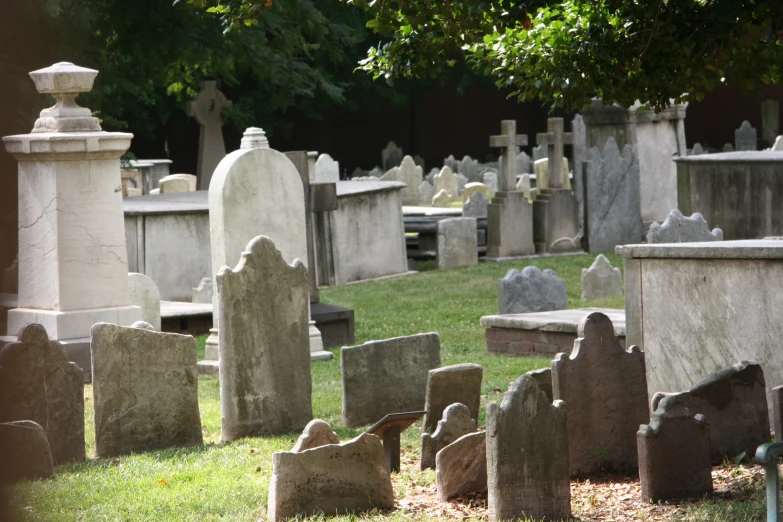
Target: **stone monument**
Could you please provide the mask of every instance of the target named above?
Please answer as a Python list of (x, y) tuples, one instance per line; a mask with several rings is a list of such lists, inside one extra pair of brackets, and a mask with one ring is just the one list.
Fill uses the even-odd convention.
[(226, 154), (225, 144), (223, 138), (221, 113), (223, 109), (231, 107), (232, 103), (216, 88), (216, 81), (210, 80), (203, 82), (201, 90), (195, 100), (188, 104), (188, 114), (196, 119), (201, 127), (200, 135), (197, 174), (199, 181), (198, 186), (199, 190), (208, 190), (213, 173)]

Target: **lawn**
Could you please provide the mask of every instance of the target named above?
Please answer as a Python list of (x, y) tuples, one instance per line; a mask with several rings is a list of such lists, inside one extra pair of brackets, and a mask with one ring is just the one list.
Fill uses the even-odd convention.
[[(95, 459), (91, 385), (85, 387), (85, 413), (88, 462), (58, 467), (56, 479), (14, 486), (11, 497), (15, 511), (22, 520), (71, 521), (249, 521), (265, 518), (268, 486), (271, 474), (271, 454), (291, 449), (299, 433), (271, 438), (251, 438), (220, 444), (219, 385), (215, 377), (201, 377), (199, 383), (200, 408), (205, 442), (201, 447), (151, 452), (113, 459)], [(511, 268), (522, 268), (528, 264), (554, 269), (567, 283), (569, 308), (592, 306), (623, 308), (623, 297), (590, 301), (581, 300), (581, 269), (590, 266), (594, 256), (581, 255), (534, 259), (527, 262), (487, 264), (444, 271), (429, 270), (432, 262), (424, 263), (420, 274), (321, 290), (321, 299), (327, 303), (351, 307), (355, 310), (357, 343), (430, 331), (440, 332), (442, 365), (472, 362), (483, 365), (482, 404), (501, 399), (510, 382), (525, 372), (550, 365), (547, 358), (513, 358), (486, 355), (483, 329), (479, 324), (480, 316), (497, 313), (496, 280)], [(312, 363), (314, 416), (330, 423), (342, 440), (347, 440), (364, 431), (344, 427), (341, 423), (341, 392), (339, 350), (333, 350), (335, 361)], [(762, 492), (755, 482), (743, 490), (744, 502), (729, 502), (718, 499), (682, 506), (670, 519), (685, 521), (728, 520), (737, 521), (763, 520)], [(408, 501), (423, 490), (431, 490), (436, 476), (433, 471), (420, 472), (414, 464), (419, 452), (418, 425), (403, 433), (403, 471), (394, 478), (396, 498)], [(428, 509), (410, 510), (403, 506), (391, 513), (370, 513), (366, 517), (375, 520), (438, 519), (438, 512)], [(590, 518), (586, 512), (599, 500), (589, 499), (587, 509), (574, 498), (574, 512), (584, 520), (616, 520), (612, 518)], [(619, 257), (609, 256), (614, 266), (622, 266)], [(203, 354), (204, 336), (199, 339), (200, 358)], [(653, 520), (642, 515), (627, 520)], [(467, 515), (482, 516), (480, 510)], [(478, 423), (484, 424), (483, 410)], [(453, 516), (442, 512), (440, 518)]]

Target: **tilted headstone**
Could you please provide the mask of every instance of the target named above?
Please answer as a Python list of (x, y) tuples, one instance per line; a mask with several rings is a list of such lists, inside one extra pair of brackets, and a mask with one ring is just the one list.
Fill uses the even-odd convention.
[(216, 81), (211, 80), (203, 82), (201, 90), (195, 100), (188, 104), (188, 114), (196, 119), (201, 127), (199, 147), (197, 172), (200, 190), (207, 190), (209, 186), (214, 171), (226, 154), (225, 144), (223, 138), (221, 113), (223, 109), (230, 108), (232, 104), (216, 87)]
[(651, 224), (647, 236), (647, 243), (675, 243), (721, 241), (723, 240), (723, 234), (722, 229), (716, 228), (710, 231), (707, 223), (703, 216), (699, 213), (694, 213), (689, 217), (685, 217), (678, 209), (674, 209), (668, 215), (662, 225), (656, 222)]
[(309, 335), (308, 331), (309, 315), (308, 279), (307, 270), (300, 259), (289, 265), (270, 238), (259, 236), (250, 241), (235, 269), (223, 265), (217, 276), (218, 309), (220, 316), (219, 345), (222, 440), (229, 441), (244, 437), (281, 434), (300, 430), (312, 419)]
[(753, 151), (757, 150), (757, 130), (746, 120), (744, 120), (739, 128), (735, 130), (735, 138), (734, 149), (737, 151)]
[(529, 174), (522, 174), (518, 180), (516, 185), (515, 190), (519, 192), (528, 193), (530, 192), (532, 188)]
[(420, 411), (425, 405), (426, 389), (429, 370), (440, 366), (440, 335), (434, 332), (365, 343), (361, 345), (341, 348), (341, 368), (343, 395), (342, 414), (344, 425), (355, 427), (378, 421), (389, 413)]
[(458, 180), (456, 174), (448, 167), (444, 167), (434, 178), (434, 189), (436, 193), (444, 189), (449, 195), (452, 200), (457, 200), (459, 192)]
[(381, 440), (375, 435), (363, 434), (348, 442), (323, 446), (299, 453), (289, 452), (279, 452), (272, 454), (273, 470), (269, 486), (267, 520), (271, 522), (290, 519), (313, 514), (342, 514), (374, 509), (388, 509), (394, 506), (393, 488)]
[(438, 452), (436, 456), (436, 481), (439, 500), (444, 502), (461, 495), (473, 492), (483, 492), (487, 490), (486, 432), (478, 432), (464, 435)]
[(192, 295), (192, 302), (195, 303), (205, 304), (213, 302), (213, 281), (211, 277), (206, 277), (202, 279), (197, 287), (193, 288)]
[(198, 399), (198, 387), (196, 341), (192, 336), (151, 331), (145, 329), (98, 323), (92, 327), (91, 345), (92, 357), (96, 455), (103, 458), (168, 448), (201, 445), (203, 441)]
[(128, 273), (130, 301), (132, 304), (140, 307), (142, 312), (142, 320), (152, 325), (157, 331), (161, 331), (161, 311), (160, 304), (161, 300), (159, 291), (157, 286), (152, 279), (143, 274), (137, 273)]
[(531, 173), (531, 159), (526, 152), (522, 151), (516, 156), (516, 164), (517, 174)]
[(435, 187), (427, 181), (425, 180), (420, 183), (418, 190), (419, 194), (419, 205), (430, 205), (435, 194)]
[(440, 208), (450, 208), (453, 201), (449, 193), (444, 188), (435, 194), (432, 199), (431, 204), (433, 207)]
[(689, 390), (677, 393), (658, 392), (652, 397), (652, 412), (669, 410), (678, 406), (686, 407), (691, 413), (704, 415), (710, 426), (710, 457), (714, 464), (721, 462), (725, 457), (734, 458), (744, 452), (748, 456), (754, 455), (757, 447), (770, 441), (770, 427), (764, 376), (762, 368), (757, 364), (746, 362), (739, 362), (733, 366), (712, 374)]
[(623, 295), (622, 282), (622, 275), (619, 268), (612, 267), (611, 263), (603, 254), (599, 254), (588, 269), (582, 269), (582, 299), (596, 299)]
[(761, 102), (762, 131), (762, 138), (766, 143), (771, 144), (780, 132), (780, 105), (778, 100), (768, 99)]
[(487, 194), (488, 198), (492, 198), (497, 193), (498, 189), (498, 174), (491, 171), (487, 171), (482, 174), (482, 180), (483, 184), (487, 187)]
[(470, 181), (467, 177), (461, 174), (457, 174), (456, 177), (457, 177), (458, 187), (458, 193), (461, 194), (464, 192), (465, 187)]
[(498, 281), (498, 294), (499, 314), (512, 314), (562, 310), (567, 308), (567, 294), (565, 281), (559, 278), (553, 270), (547, 269), (542, 272), (537, 266), (527, 266), (521, 271), (514, 269), (508, 270), (504, 277)]
[(314, 181), (319, 182), (335, 182), (340, 181), (340, 175), (339, 162), (335, 160), (328, 154), (320, 154), (317, 159), (315, 165), (315, 177)]
[(7, 343), (0, 350), (0, 423), (29, 420), (39, 423), (46, 433), (55, 465), (85, 461), (84, 400), (84, 379), (82, 371), (76, 364), (68, 362), (66, 352), (59, 342), (49, 340), (46, 330), (41, 325), (32, 324), (23, 328), (19, 334), (17, 342)]
[(771, 148), (772, 151), (783, 151), (783, 136), (777, 136)]
[(410, 156), (405, 156), (402, 160), (399, 166), (393, 167), (384, 174), (380, 179), (382, 181), (398, 181), (408, 184), (401, 192), (403, 205), (415, 206), (419, 204), (419, 199), (418, 188), (423, 179), (422, 172), (422, 168), (416, 165)]
[(322, 420), (318, 419), (314, 419), (309, 422), (300, 436), (291, 452), (296, 453), (330, 444), (339, 444), (340, 442), (338, 437), (329, 424)]
[(465, 185), (462, 196), (463, 202), (467, 202), (471, 196), (475, 192), (481, 192), (485, 198), (488, 198), (488, 191), (486, 186), (482, 183), (477, 182), (473, 182)]
[(466, 217), (478, 218), (487, 217), (488, 211), (488, 200), (481, 191), (474, 191), (463, 205), (463, 216)]
[(511, 384), (500, 405), (493, 402), (487, 405), (487, 425), (486, 436), (489, 520), (493, 522), (527, 518), (535, 520), (543, 519), (556, 521), (569, 519), (570, 513), (570, 486), (568, 456), (569, 441), (566, 430), (566, 404), (561, 401), (550, 402), (533, 377), (524, 374)]
[(41, 426), (35, 422), (27, 420), (5, 423), (0, 423), (0, 467), (0, 487), (13, 484), (25, 480), (31, 480), (51, 478), (55, 476), (54, 468), (50, 446), (46, 434)]
[(443, 411), (442, 420), (438, 421), (437, 426), (433, 433), (423, 433), (421, 437), (421, 470), (436, 468), (436, 454), (442, 449), (464, 435), (475, 432), (477, 428), (476, 420), (471, 414), (470, 410), (464, 404), (454, 403), (449, 406)]
[(437, 236), (436, 265), (438, 269), (445, 269), (478, 264), (477, 229), (477, 219), (470, 217), (445, 218), (436, 223)]
[(468, 409), (472, 419), (478, 419), (479, 413), (483, 372), (482, 366), (470, 363), (464, 363), (435, 369), (429, 371), (426, 392), (425, 408), (427, 412), (423, 420), (422, 431), (428, 433), (433, 433), (443, 415), (443, 411), (450, 405), (456, 403), (464, 404)]
[[(536, 175), (536, 188), (541, 189), (552, 188), (550, 181), (548, 158), (546, 157), (534, 162), (534, 171)], [(569, 165), (568, 158), (563, 157), (562, 160), (562, 169), (563, 187), (569, 189), (571, 188), (569, 172)]]
[(593, 312), (583, 318), (579, 323), (576, 342), (570, 355), (559, 353), (552, 362), (553, 398), (565, 401), (568, 406), (567, 424), (569, 441), (569, 466), (572, 475), (582, 476), (600, 471), (636, 469), (637, 465), (637, 448), (635, 435), (640, 425), (649, 421), (644, 355), (635, 345), (626, 351), (615, 336), (611, 320), (603, 313)]
[[(389, 141), (386, 147), (382, 151), (382, 161), (381, 165), (383, 170), (387, 171), (395, 167), (400, 166), (403, 160), (404, 153), (402, 148), (398, 147), (394, 141)], [(413, 162), (412, 157), (410, 162)]]
[(651, 422), (640, 426), (637, 435), (639, 474), (643, 501), (655, 503), (663, 501), (693, 497), (700, 497), (713, 491), (710, 456), (710, 428), (708, 420), (701, 414), (695, 415), (686, 408), (677, 406), (670, 409), (662, 408), (652, 414)]
[(479, 178), (479, 162), (466, 155), (460, 162), (455, 172), (457, 172), (467, 177), (470, 182), (476, 182), (481, 181)]
[(642, 235), (642, 221), (640, 201), (640, 192), (639, 161), (634, 153), (631, 145), (626, 144), (621, 154), (613, 137), (608, 137), (602, 151), (594, 147), (589, 150), (584, 174), (586, 186), (586, 199), (584, 205), (586, 209), (585, 226), (588, 242), (588, 249), (590, 253), (614, 252), (615, 247), (619, 245), (640, 243)]

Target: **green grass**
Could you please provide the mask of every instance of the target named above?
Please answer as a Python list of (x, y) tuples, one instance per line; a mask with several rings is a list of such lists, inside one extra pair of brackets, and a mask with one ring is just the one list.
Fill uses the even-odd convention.
[[(217, 378), (201, 377), (199, 383), (199, 399), (205, 444), (201, 447), (152, 452), (113, 459), (95, 459), (91, 388), (87, 385), (85, 414), (88, 463), (58, 467), (56, 479), (22, 484), (12, 488), (12, 501), (21, 520), (72, 521), (250, 521), (265, 517), (272, 452), (290, 450), (299, 433), (270, 438), (252, 438), (220, 444), (219, 388)], [(510, 382), (529, 370), (549, 366), (549, 359), (487, 356), (483, 329), (479, 324), (480, 316), (497, 313), (496, 281), (510, 268), (521, 268), (528, 264), (554, 269), (567, 283), (569, 308), (592, 306), (624, 308), (623, 297), (590, 301), (581, 300), (581, 269), (589, 266), (594, 257), (582, 255), (497, 264), (490, 263), (445, 271), (431, 270), (432, 262), (422, 262), (420, 274), (321, 290), (322, 301), (355, 309), (357, 343), (436, 330), (442, 337), (442, 365), (471, 362), (483, 365), (482, 404), (501, 399)], [(339, 350), (333, 350), (335, 361), (312, 363), (313, 415), (330, 423), (343, 441), (364, 431), (342, 427)], [(677, 521), (692, 522), (707, 520), (759, 520), (759, 501), (751, 507), (724, 502), (706, 502), (689, 507)], [(407, 429), (402, 438), (403, 460), (418, 457), (420, 440), (417, 428)], [(404, 483), (432, 484), (435, 473), (404, 469), (402, 473), (411, 475)], [(399, 513), (367, 515), (372, 520), (402, 520), (406, 516)], [(203, 357), (204, 336), (198, 339), (199, 358)], [(614, 266), (623, 266), (618, 257), (609, 256)], [(405, 496), (405, 486), (400, 484), (396, 497)], [(484, 423), (483, 407), (479, 423)]]

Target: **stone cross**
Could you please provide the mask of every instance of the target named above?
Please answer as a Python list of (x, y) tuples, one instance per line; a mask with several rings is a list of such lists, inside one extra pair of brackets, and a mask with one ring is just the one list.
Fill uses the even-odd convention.
[(223, 138), (221, 113), (223, 109), (231, 107), (232, 103), (216, 87), (216, 81), (204, 81), (200, 92), (194, 101), (188, 103), (188, 114), (196, 119), (201, 127), (197, 173), (199, 180), (199, 190), (208, 190), (210, 181), (214, 170), (226, 154), (225, 144)]
[[(503, 120), (501, 123), (501, 135), (490, 137), (490, 147), (497, 148), (501, 148), (501, 155), (503, 159), (503, 171), (500, 176), (500, 191), (514, 191), (516, 184), (516, 158), (518, 146), (527, 146), (528, 140), (526, 135), (516, 135), (516, 120)], [(562, 129), (562, 120), (561, 122), (561, 131)]]
[(548, 118), (548, 133), (537, 133), (537, 141), (538, 145), (547, 145), (549, 162), (548, 168), (550, 175), (550, 187), (555, 189), (559, 188), (563, 188), (564, 182), (562, 176), (562, 165), (564, 154), (564, 145), (570, 145), (574, 143), (573, 133), (564, 133), (564, 122), (563, 118)]

